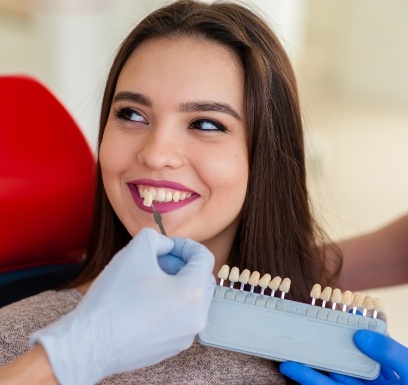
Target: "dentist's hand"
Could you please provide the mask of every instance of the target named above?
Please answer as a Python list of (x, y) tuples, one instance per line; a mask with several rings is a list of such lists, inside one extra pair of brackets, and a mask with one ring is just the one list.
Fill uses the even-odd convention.
[(397, 385), (399, 384), (408, 385), (408, 349), (391, 338), (387, 336), (368, 330), (358, 330), (354, 336), (354, 341), (361, 351), (382, 365), (380, 374), (378, 378), (371, 381), (358, 379), (342, 375), (331, 373), (327, 376), (326, 375), (299, 363), (289, 362), (285, 362), (280, 365), (280, 371), (287, 376), (303, 385), (334, 385), (338, 384), (359, 385)]
[[(205, 325), (215, 283), (212, 271), (214, 260), (213, 255), (203, 246), (191, 240), (182, 238), (168, 238), (151, 229), (143, 229), (130, 243), (117, 254), (93, 283), (77, 308), (57, 322), (33, 334), (30, 339), (31, 344), (40, 343), (44, 346), (58, 381), (63, 385), (93, 384), (111, 374), (128, 371), (155, 364), (188, 348)], [(175, 275), (169, 275), (160, 268), (158, 258), (167, 263), (168, 271), (174, 273), (181, 268)]]

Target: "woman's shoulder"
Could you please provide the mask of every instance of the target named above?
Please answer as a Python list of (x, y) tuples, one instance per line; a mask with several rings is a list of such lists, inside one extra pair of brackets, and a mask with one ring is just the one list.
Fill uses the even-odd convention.
[(272, 361), (231, 351), (205, 346), (196, 339), (191, 347), (177, 355), (157, 364), (134, 371), (110, 376), (102, 381), (97, 385), (113, 385), (142, 384), (159, 385), (163, 384), (172, 385), (186, 384), (203, 385), (207, 384), (218, 385), (245, 385), (249, 384), (258, 385), (283, 385), (287, 383), (276, 366)]
[(57, 320), (75, 308), (83, 296), (73, 288), (69, 290), (53, 291), (47, 291), (11, 304), (0, 309), (0, 366), (17, 357), (29, 349), (28, 338), (33, 332), (42, 328)]

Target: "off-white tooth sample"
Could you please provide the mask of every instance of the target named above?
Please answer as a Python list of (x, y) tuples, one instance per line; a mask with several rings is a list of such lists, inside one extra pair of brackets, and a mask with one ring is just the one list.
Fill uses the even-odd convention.
[(261, 288), (266, 289), (271, 280), (271, 275), (269, 274), (264, 274), (261, 279), (260, 279), (258, 284)]
[(366, 295), (363, 300), (362, 308), (363, 307), (365, 309), (370, 310), (374, 308), (373, 301), (372, 297), (370, 295)]
[(153, 198), (152, 194), (148, 193), (150, 192), (145, 192), (144, 197), (143, 205), (149, 207), (151, 207), (152, 206)]
[(279, 290), (284, 293), (288, 293), (290, 289), (291, 284), (291, 280), (288, 278), (284, 278), (282, 281), (282, 282), (279, 287)]
[(339, 289), (334, 289), (330, 300), (334, 303), (341, 303), (341, 290)]
[(157, 191), (156, 200), (159, 202), (164, 202), (165, 200), (166, 193), (164, 189), (158, 189)]
[(179, 191), (177, 191), (173, 193), (173, 197), (172, 198), (174, 202), (178, 202), (180, 199), (180, 195), (181, 195)]
[(343, 305), (342, 311), (345, 312), (347, 308), (348, 305), (349, 307), (352, 303), (352, 292), (348, 290), (346, 290), (342, 295), (342, 300), (341, 302)]
[(241, 273), (238, 280), (240, 283), (247, 284), (249, 280), (250, 276), (250, 271), (248, 269), (244, 269)]
[(152, 188), (150, 188), (148, 192), (152, 195), (152, 199), (155, 200), (156, 200), (157, 193), (156, 189)]
[(230, 271), (229, 276), (228, 278), (230, 282), (237, 282), (239, 279), (239, 271), (238, 267), (233, 267)]
[(254, 271), (250, 276), (249, 281), (248, 279), (248, 284), (250, 284), (252, 286), (257, 286), (259, 282), (260, 277), (260, 273), (258, 271)]
[(321, 299), (324, 301), (330, 301), (331, 296), (332, 292), (332, 288), (330, 287), (325, 287), (321, 293), (320, 298)]
[(362, 306), (364, 310), (363, 311), (363, 316), (366, 316), (368, 310), (372, 310), (374, 306), (373, 305), (373, 300), (371, 296), (370, 295), (366, 295), (363, 300), (363, 302)]
[(228, 265), (223, 265), (219, 271), (217, 277), (224, 280), (228, 279), (229, 271), (230, 269)]
[(377, 313), (385, 308), (384, 304), (382, 302), (379, 298), (374, 298), (373, 301), (374, 309), (373, 318), (377, 318)]
[(352, 292), (348, 290), (346, 290), (342, 295), (342, 304), (348, 306), (352, 304)]
[(169, 191), (167, 191), (165, 197), (165, 202), (170, 202), (172, 200), (173, 196), (171, 192)]
[(357, 292), (353, 294), (352, 305), (352, 306), (357, 308), (358, 307), (362, 307), (363, 303), (363, 297), (361, 293)]
[(314, 285), (310, 293), (310, 297), (314, 299), (319, 299), (321, 294), (321, 285), (319, 284), (314, 284)]
[(335, 304), (340, 303), (341, 303), (342, 295), (341, 290), (337, 288), (335, 288), (332, 293), (331, 300), (331, 302)]
[(373, 301), (373, 305), (375, 310), (378, 312), (384, 309), (385, 307), (385, 306), (382, 301), (378, 298), (374, 298)]
[(270, 281), (269, 285), (268, 285), (271, 290), (276, 291), (278, 290), (280, 285), (282, 281), (281, 277), (277, 276)]

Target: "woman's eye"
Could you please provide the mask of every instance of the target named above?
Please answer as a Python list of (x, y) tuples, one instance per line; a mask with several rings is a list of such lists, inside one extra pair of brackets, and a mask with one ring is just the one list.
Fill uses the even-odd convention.
[(190, 124), (189, 128), (207, 131), (220, 131), (224, 132), (228, 130), (221, 124), (213, 120), (199, 119)]
[(116, 115), (120, 118), (125, 120), (137, 122), (144, 122), (146, 121), (144, 117), (136, 111), (130, 108), (123, 108), (117, 111), (116, 110)]

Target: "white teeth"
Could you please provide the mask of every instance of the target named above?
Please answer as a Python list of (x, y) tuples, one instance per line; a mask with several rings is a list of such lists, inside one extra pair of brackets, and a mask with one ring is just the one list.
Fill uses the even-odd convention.
[(165, 190), (161, 189), (158, 189), (156, 199), (159, 202), (164, 202), (165, 200), (166, 194)]
[(166, 202), (170, 202), (172, 199), (172, 193), (168, 191), (166, 194), (165, 199), (164, 201)]
[(157, 194), (157, 193), (156, 189), (152, 188), (150, 188), (149, 192), (152, 196), (152, 199), (155, 200), (156, 200)]
[(168, 202), (178, 202), (186, 199), (191, 197), (193, 193), (173, 190), (169, 190), (162, 188), (157, 189), (152, 187), (146, 186), (139, 186), (138, 191), (141, 198), (144, 199), (148, 196), (147, 202), (149, 202), (151, 196), (152, 202), (157, 202), (161, 203)]
[(177, 191), (173, 193), (173, 201), (175, 202), (179, 202), (181, 194), (179, 191)]

